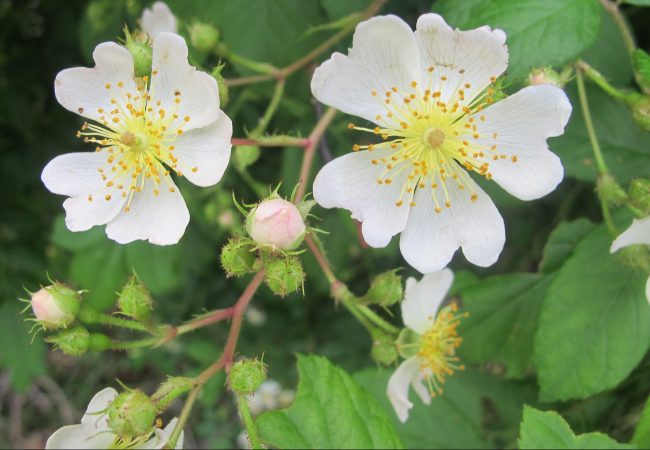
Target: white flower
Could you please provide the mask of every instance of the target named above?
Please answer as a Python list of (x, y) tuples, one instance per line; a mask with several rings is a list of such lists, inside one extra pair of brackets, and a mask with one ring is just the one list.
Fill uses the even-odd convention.
[[(163, 430), (156, 428), (150, 436), (145, 436), (136, 440), (125, 440), (110, 430), (106, 411), (110, 404), (118, 395), (117, 391), (112, 388), (106, 388), (95, 395), (90, 402), (84, 415), (81, 420), (81, 424), (62, 427), (49, 437), (46, 444), (46, 449), (102, 449), (125, 448), (152, 449), (162, 449), (171, 435), (177, 422), (175, 417)], [(184, 434), (182, 431), (175, 448), (180, 450), (183, 446)]]
[[(632, 225), (615, 239), (612, 244), (610, 249), (610, 253), (614, 253), (622, 248), (633, 245), (650, 245), (650, 216), (642, 219), (634, 219)], [(646, 299), (650, 304), (650, 278), (647, 279), (646, 286)]]
[(400, 353), (407, 356), (390, 378), (387, 388), (387, 394), (401, 422), (407, 421), (409, 411), (413, 406), (408, 397), (409, 386), (411, 386), (427, 406), (431, 401), (431, 397), (442, 393), (442, 386), (446, 377), (456, 370), (463, 370), (464, 366), (458, 364), (458, 358), (455, 354), (455, 349), (462, 343), (457, 333), (457, 328), (464, 314), (457, 314), (457, 304), (453, 303), (439, 309), (453, 281), (453, 272), (445, 268), (443, 271), (427, 274), (419, 282), (410, 277), (406, 283), (405, 296), (401, 306), (403, 320), (408, 330), (413, 331), (405, 342), (400, 342), (399, 347)]
[(163, 2), (157, 1), (149, 8), (144, 9), (141, 18), (141, 26), (143, 31), (148, 34), (151, 40), (154, 41), (161, 32), (166, 32), (177, 33), (177, 22), (176, 18), (168, 6)]
[(505, 241), (503, 220), (491, 200), (467, 173), (473, 172), (495, 181), (511, 194), (523, 200), (536, 199), (552, 191), (564, 177), (560, 159), (547, 148), (546, 138), (562, 134), (572, 108), (563, 90), (549, 85), (528, 87), (495, 104), (493, 98), (495, 81), (506, 69), (508, 57), (504, 31), (483, 27), (469, 31), (452, 30), (437, 14), (425, 14), (419, 18), (415, 32), (397, 16), (376, 17), (358, 24), (348, 56), (336, 52), (315, 71), (311, 85), (313, 95), (321, 102), (375, 123), (376, 127), (365, 128), (350, 124), (351, 128), (376, 134), (381, 142), (353, 147), (356, 152), (340, 157), (326, 165), (317, 176), (313, 186), (315, 200), (325, 208), (342, 207), (351, 211), (352, 217), (362, 222), (363, 237), (373, 247), (385, 247), (394, 235), (401, 232), (400, 249), (407, 262), (423, 273), (438, 271), (445, 267), (460, 246), (469, 262), (487, 267), (497, 260)]
[(232, 127), (231, 121), (220, 109), (217, 83), (210, 75), (197, 71), (187, 63), (188, 51), (184, 38), (171, 33), (161, 33), (154, 44), (151, 80), (134, 78), (134, 60), (125, 48), (111, 42), (99, 44), (93, 54), (95, 68), (72, 68), (60, 72), (55, 81), (56, 99), (67, 109), (95, 122), (84, 124), (77, 135), (96, 146), (94, 153), (72, 153), (56, 157), (43, 170), (42, 179), (46, 187), (54, 193), (70, 197), (64, 203), (67, 227), (72, 231), (83, 231), (97, 225), (107, 224), (107, 236), (121, 244), (141, 239), (162, 245), (178, 243), (189, 221), (188, 209), (169, 172), (182, 175), (198, 186), (212, 186), (221, 179), (230, 158)]

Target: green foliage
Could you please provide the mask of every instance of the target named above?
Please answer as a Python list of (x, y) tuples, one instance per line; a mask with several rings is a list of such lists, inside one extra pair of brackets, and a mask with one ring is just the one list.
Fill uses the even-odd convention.
[(601, 19), (598, 0), (549, 0), (542, 2), (535, 0), (522, 0), (515, 2), (508, 0), (442, 0), (434, 4), (434, 11), (440, 13), (451, 25), (464, 29), (476, 28), (487, 24), (494, 28), (501, 28), (506, 32), (510, 58), (508, 73), (510, 77), (523, 79), (530, 69), (537, 67), (561, 65), (575, 58), (593, 44), (597, 38)]
[(639, 448), (650, 448), (650, 398), (646, 403), (640, 418), (637, 425), (631, 442)]
[(621, 264), (616, 256), (609, 253), (611, 238), (606, 226), (599, 226), (578, 243), (573, 254), (559, 270), (549, 289), (541, 310), (538, 333), (535, 338), (535, 363), (538, 373), (542, 399), (549, 401), (586, 397), (616, 386), (633, 370), (650, 346), (650, 330), (647, 326), (650, 314), (644, 290), (647, 275)]
[(294, 402), (289, 409), (264, 413), (256, 420), (262, 439), (273, 446), (281, 448), (404, 448), (386, 414), (373, 398), (342, 369), (335, 366), (323, 357), (298, 355), (298, 367), (300, 382)]
[(527, 406), (524, 409), (518, 448), (525, 449), (599, 449), (603, 448), (618, 449), (631, 449), (636, 447), (632, 445), (620, 444), (603, 433), (592, 433), (575, 435), (565, 420), (559, 415), (553, 411), (543, 412)]

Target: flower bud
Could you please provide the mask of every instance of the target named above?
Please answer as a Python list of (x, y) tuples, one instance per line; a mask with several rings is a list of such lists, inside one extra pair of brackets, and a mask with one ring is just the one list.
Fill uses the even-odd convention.
[(120, 436), (132, 438), (138, 437), (149, 433), (152, 429), (156, 420), (157, 412), (154, 402), (147, 396), (139, 390), (124, 392), (118, 395), (111, 403), (108, 408), (108, 420), (111, 430)]
[(87, 329), (79, 325), (73, 327), (62, 331), (52, 336), (43, 339), (47, 342), (52, 344), (64, 353), (71, 356), (80, 356), (87, 352), (90, 346), (90, 334)]
[(273, 198), (260, 202), (250, 213), (246, 220), (246, 229), (251, 238), (259, 244), (282, 250), (290, 250), (294, 249), (300, 245), (304, 237), (306, 227), (302, 217), (298, 209), (289, 201), (279, 198)]
[(153, 300), (148, 289), (139, 277), (134, 273), (129, 279), (123, 288), (118, 298), (118, 307), (123, 314), (136, 320), (141, 323), (148, 325), (152, 322)]
[(646, 215), (650, 214), (650, 180), (646, 179), (635, 179), (631, 181), (628, 189), (629, 195), (629, 201), (630, 205), (639, 210)]
[(221, 263), (228, 277), (234, 276), (239, 277), (255, 271), (256, 254), (253, 251), (253, 246), (250, 240), (242, 238), (231, 238), (224, 246), (221, 253)]
[(250, 394), (254, 392), (260, 387), (267, 377), (266, 365), (261, 361), (257, 359), (246, 359), (235, 363), (231, 368), (229, 374), (230, 386), (235, 393), (240, 394)]
[(206, 52), (213, 50), (218, 42), (220, 37), (220, 34), (217, 28), (211, 25), (199, 22), (195, 22), (190, 28), (190, 40), (193, 46), (199, 51)]
[(265, 276), (265, 281), (268, 286), (274, 293), (283, 297), (302, 288), (304, 283), (305, 275), (300, 260), (296, 257), (292, 256), (290, 257), (270, 258), (265, 264), (266, 273)]
[[(227, 104), (229, 100), (229, 91), (224, 78), (222, 75), (222, 72), (226, 64), (220, 64), (213, 69), (211, 73), (213, 77), (217, 82), (219, 95), (220, 107), (223, 109)], [(261, 153), (258, 146), (258, 154)], [(259, 154), (258, 155), (255, 160), (259, 158)]]
[(169, 377), (166, 381), (162, 383), (158, 389), (151, 397), (156, 406), (157, 412), (161, 413), (167, 409), (173, 400), (174, 400), (181, 395), (190, 390), (195, 386), (195, 381), (193, 378), (183, 377)]
[(47, 330), (66, 328), (74, 322), (81, 305), (81, 295), (79, 291), (76, 291), (60, 283), (54, 283), (52, 285), (42, 288), (31, 296), (31, 306), (37, 321)]
[(373, 280), (369, 289), (362, 299), (362, 302), (368, 304), (375, 304), (383, 306), (390, 306), (402, 300), (403, 296), (402, 277), (398, 275), (396, 270), (391, 270), (378, 275)]
[(623, 204), (627, 201), (628, 197), (626, 193), (611, 175), (602, 175), (597, 182), (597, 190), (601, 198), (603, 199), (612, 205), (619, 205)]
[(635, 100), (631, 106), (634, 122), (641, 128), (646, 131), (650, 131), (650, 95), (643, 95), (645, 96), (640, 96)]
[(562, 88), (565, 83), (558, 72), (549, 67), (534, 68), (529, 74), (528, 79), (528, 84), (532, 86), (547, 84)]
[(374, 329), (372, 333), (373, 341), (371, 351), (371, 356), (378, 364), (386, 366), (392, 365), (399, 357), (395, 341), (391, 336), (379, 330)]
[(136, 77), (141, 77), (150, 75), (152, 68), (152, 49), (147, 41), (139, 40), (135, 39), (129, 32), (128, 29), (125, 29), (125, 35), (126, 37), (125, 46), (132, 56), (134, 61), (134, 69)]

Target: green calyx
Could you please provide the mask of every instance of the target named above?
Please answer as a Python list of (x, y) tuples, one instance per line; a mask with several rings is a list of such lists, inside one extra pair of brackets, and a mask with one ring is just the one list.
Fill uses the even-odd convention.
[(371, 358), (379, 364), (385, 366), (389, 366), (396, 362), (399, 357), (399, 355), (394, 338), (380, 330), (374, 329), (372, 333), (372, 339), (373, 339), (371, 351)]
[(134, 61), (134, 70), (137, 77), (149, 76), (152, 69), (152, 48), (149, 42), (135, 39), (131, 34), (127, 28), (124, 29), (125, 35), (125, 42), (124, 44), (126, 48), (132, 56)]
[(115, 398), (111, 403), (107, 411), (109, 424), (111, 430), (120, 436), (125, 436), (131, 438), (135, 438), (149, 433), (153, 429), (157, 414), (157, 409), (152, 399), (139, 390), (135, 390), (122, 393)]
[(257, 390), (267, 377), (266, 365), (261, 360), (255, 359), (247, 359), (245, 360), (239, 361), (231, 367), (229, 376), (230, 386), (235, 393), (240, 394), (251, 394)]
[(134, 273), (129, 279), (118, 296), (118, 306), (121, 313), (136, 320), (141, 323), (146, 325), (150, 325), (152, 321), (153, 301), (152, 297), (148, 289), (139, 277)]
[(244, 238), (239, 237), (232, 238), (223, 246), (221, 253), (221, 263), (228, 277), (241, 277), (256, 270), (256, 262), (257, 256), (254, 250), (254, 245), (251, 240)]
[(380, 274), (374, 278), (369, 289), (365, 295), (361, 298), (361, 302), (365, 304), (375, 304), (383, 306), (390, 306), (402, 300), (403, 298), (403, 294), (402, 277), (397, 274), (397, 270), (391, 270)]
[(79, 325), (76, 325), (44, 339), (47, 342), (52, 344), (64, 353), (71, 356), (80, 356), (84, 354), (89, 350), (91, 341), (90, 334), (87, 329)]
[(295, 256), (273, 256), (265, 258), (264, 265), (266, 270), (265, 279), (266, 284), (271, 290), (275, 294), (283, 297), (298, 290), (303, 288), (305, 278), (305, 274), (301, 264), (300, 259)]

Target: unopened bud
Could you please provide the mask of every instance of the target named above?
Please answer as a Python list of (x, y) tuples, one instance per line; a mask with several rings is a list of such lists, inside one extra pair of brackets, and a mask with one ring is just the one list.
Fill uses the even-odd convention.
[(630, 105), (635, 123), (641, 128), (646, 131), (650, 131), (650, 95), (643, 95), (635, 94), (634, 99)]
[(261, 155), (261, 151), (259, 146), (247, 145), (241, 145), (235, 147), (233, 158), (233, 162), (237, 170), (241, 172), (254, 163), (258, 160)]
[(274, 293), (283, 297), (302, 288), (304, 283), (305, 275), (300, 260), (294, 256), (289, 257), (279, 257), (269, 258), (265, 263), (265, 281), (268, 286)]
[(257, 359), (247, 359), (236, 362), (231, 368), (229, 376), (231, 389), (236, 393), (241, 394), (251, 394), (257, 390), (267, 378), (267, 374), (266, 365), (261, 361)]
[(645, 215), (650, 215), (650, 180), (646, 179), (633, 179), (629, 186), (629, 201), (630, 205), (637, 209)]
[(152, 49), (148, 42), (135, 39), (125, 27), (125, 36), (126, 40), (124, 45), (133, 57), (135, 75), (138, 77), (149, 76), (152, 70)]
[(69, 328), (58, 333), (56, 335), (50, 336), (44, 339), (46, 342), (50, 343), (67, 355), (76, 356), (80, 356), (86, 353), (90, 346), (90, 334), (87, 329), (77, 324), (76, 326)]
[(162, 383), (158, 389), (151, 397), (152, 401), (155, 403), (158, 413), (161, 413), (167, 409), (173, 400), (192, 389), (195, 385), (195, 381), (193, 378), (183, 377), (169, 377), (166, 381)]
[(139, 277), (134, 273), (129, 279), (123, 288), (118, 298), (118, 307), (123, 314), (147, 325), (151, 323), (153, 307), (153, 300), (148, 289)]
[(216, 80), (218, 88), (220, 105), (222, 109), (226, 106), (229, 100), (229, 92), (228, 87), (224, 78), (222, 72), (225, 67), (225, 63), (219, 63), (212, 71), (212, 77)]
[(528, 79), (528, 84), (532, 86), (548, 84), (562, 88), (564, 86), (565, 82), (561, 77), (559, 73), (550, 67), (534, 68), (529, 74)]
[(263, 246), (268, 246), (274, 249), (287, 250), (292, 250), (299, 246), (302, 242), (304, 238), (306, 227), (300, 212), (291, 202), (280, 198), (272, 198), (261, 202), (250, 212), (246, 220), (246, 229), (248, 233), (254, 241)]
[(383, 306), (390, 306), (402, 300), (403, 296), (402, 277), (398, 275), (396, 270), (391, 270), (378, 275), (373, 280), (369, 289), (362, 299), (362, 302), (368, 304), (375, 304)]
[(74, 322), (81, 306), (81, 295), (79, 291), (76, 291), (60, 283), (54, 283), (52, 285), (42, 288), (31, 296), (31, 306), (37, 321), (47, 330), (66, 328)]
[(221, 253), (221, 263), (228, 277), (239, 277), (255, 271), (256, 255), (253, 251), (253, 245), (250, 240), (242, 238), (232, 238), (223, 246)]
[(597, 190), (601, 198), (603, 199), (612, 205), (619, 205), (623, 204), (627, 201), (628, 197), (626, 193), (611, 175), (603, 175), (598, 179), (597, 186)]
[(208, 52), (214, 49), (220, 38), (220, 34), (217, 28), (211, 25), (199, 22), (195, 22), (190, 28), (190, 39), (193, 46), (198, 50), (204, 52)]
[(373, 341), (371, 351), (371, 356), (378, 364), (386, 366), (392, 365), (397, 360), (399, 356), (394, 338), (379, 330), (373, 330), (372, 335)]
[(153, 428), (157, 414), (156, 406), (152, 400), (142, 392), (137, 390), (120, 393), (111, 403), (108, 408), (108, 420), (110, 429), (120, 436), (132, 438), (138, 437), (149, 433)]

